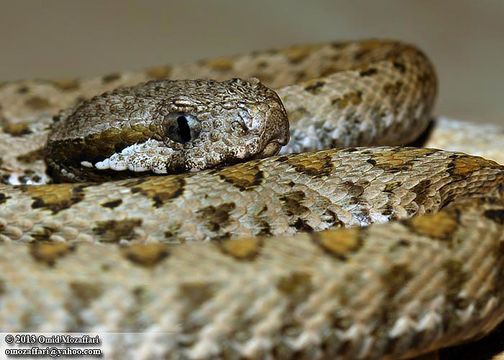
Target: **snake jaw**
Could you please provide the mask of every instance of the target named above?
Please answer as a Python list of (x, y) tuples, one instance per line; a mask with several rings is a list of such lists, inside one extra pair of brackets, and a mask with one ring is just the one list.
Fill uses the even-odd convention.
[(266, 145), (263, 150), (254, 156), (253, 159), (259, 159), (277, 155), (279, 152), (281, 148), (285, 144), (279, 141), (275, 140), (273, 140)]

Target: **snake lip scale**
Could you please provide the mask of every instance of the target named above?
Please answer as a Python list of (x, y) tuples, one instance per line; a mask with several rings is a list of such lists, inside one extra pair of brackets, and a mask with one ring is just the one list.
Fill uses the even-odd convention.
[[(437, 92), (437, 79), (433, 65), (424, 53), (412, 45), (389, 40), (367, 40), (291, 46), (281, 49), (77, 80), (26, 80), (0, 84), (0, 327), (1, 331), (103, 332), (106, 359), (304, 358), (379, 359), (410, 358), (483, 337), (504, 320), (504, 173), (499, 146), (504, 138), (503, 129), (477, 126), (439, 118), (424, 148), (406, 147), (429, 126)], [(436, 149), (444, 146), (486, 156)]]

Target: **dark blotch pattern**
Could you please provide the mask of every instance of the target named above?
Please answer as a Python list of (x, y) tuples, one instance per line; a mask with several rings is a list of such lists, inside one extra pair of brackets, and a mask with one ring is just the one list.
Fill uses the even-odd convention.
[(269, 236), (273, 235), (270, 223), (269, 224), (268, 218), (263, 215), (268, 211), (268, 208), (266, 204), (264, 207), (255, 214), (254, 214), (253, 218), (255, 225), (255, 227), (257, 230), (254, 235), (259, 236)]
[(147, 244), (134, 244), (126, 247), (122, 249), (123, 255), (134, 264), (138, 265), (143, 267), (152, 268), (161, 263), (170, 255), (169, 250), (167, 245), (158, 243), (151, 243)]
[(404, 64), (397, 61), (394, 61), (393, 64), (394, 68), (398, 70), (399, 72), (404, 73), (405, 73), (406, 69), (406, 66)]
[(363, 77), (372, 76), (378, 73), (377, 69), (373, 68), (369, 68), (369, 69), (364, 70), (360, 72), (360, 76)]
[(183, 239), (179, 234), (180, 229), (181, 225), (177, 223), (177, 224), (170, 224), (164, 232), (164, 236), (166, 240), (178, 242), (183, 242)]
[(117, 207), (122, 204), (122, 200), (120, 199), (116, 200), (115, 200), (107, 202), (101, 204), (102, 207), (113, 209), (116, 207)]
[(213, 232), (217, 232), (229, 224), (230, 218), (230, 212), (235, 209), (236, 205), (233, 203), (224, 203), (220, 205), (215, 207), (213, 206), (209, 206), (201, 209), (196, 212), (199, 218), (204, 221), (205, 225), (209, 230)]
[(17, 90), (17, 93), (20, 94), (27, 94), (30, 90), (28, 86), (22, 85), (24, 86), (20, 86)]
[(65, 256), (71, 252), (75, 251), (75, 246), (67, 243), (55, 242), (34, 242), (30, 244), (30, 253), (34, 260), (40, 263), (46, 264), (48, 266), (55, 266), (56, 262), (61, 258)]
[(399, 291), (406, 286), (406, 285), (413, 276), (411, 270), (409, 270), (407, 265), (403, 264), (394, 264), (383, 276), (383, 282), (387, 290), (388, 298), (394, 298)]
[[(393, 181), (386, 184), (385, 187), (384, 191), (389, 193), (393, 193), (394, 191), (402, 186), (402, 182), (400, 181)], [(370, 160), (371, 161), (375, 162), (374, 163), (373, 165), (376, 165), (376, 163), (374, 160)], [(368, 161), (369, 162), (369, 159)]]
[(48, 226), (44, 226), (29, 234), (37, 241), (50, 241), (50, 237), (57, 231), (53, 228)]
[(171, 66), (167, 65), (163, 66), (160, 66), (154, 67), (147, 69), (146, 74), (149, 77), (153, 79), (166, 79), (170, 77), (172, 70)]
[(282, 203), (282, 207), (284, 212), (287, 216), (302, 215), (309, 213), (310, 210), (305, 206), (302, 203), (306, 196), (303, 191), (291, 191), (293, 192), (288, 192), (281, 196), (280, 199)]
[(75, 79), (61, 79), (63, 80), (58, 80), (52, 81), (53, 85), (57, 87), (59, 90), (66, 91), (74, 91), (79, 89), (80, 88), (80, 84), (79, 80)]
[(142, 220), (137, 218), (128, 218), (123, 220), (119, 220), (99, 221), (93, 229), (93, 233), (99, 237), (100, 241), (110, 243), (117, 243), (121, 240), (133, 240), (137, 236), (134, 229), (142, 224)]
[(305, 90), (310, 93), (315, 95), (320, 93), (321, 89), (324, 87), (325, 83), (321, 81), (318, 81), (305, 87)]
[(363, 245), (364, 234), (365, 230), (356, 228), (343, 228), (345, 229), (329, 230), (320, 232), (316, 232), (311, 235), (312, 241), (323, 249), (324, 251), (340, 261), (347, 261), (349, 257), (360, 249)]
[(184, 176), (169, 176), (165, 177), (152, 177), (132, 180), (124, 186), (131, 187), (132, 194), (139, 193), (153, 200), (155, 208), (158, 208), (182, 195), (184, 191), (185, 181)]
[(16, 157), (17, 160), (23, 163), (29, 164), (39, 160), (43, 160), (44, 158), (45, 153), (43, 148), (39, 148), (41, 149), (34, 150), (30, 152), (26, 153), (23, 154)]
[(310, 233), (314, 231), (313, 227), (312, 227), (308, 224), (306, 220), (299, 218), (297, 218), (295, 222), (290, 226), (292, 226), (298, 231), (300, 231)]
[(290, 302), (294, 305), (304, 302), (310, 295), (313, 292), (314, 288), (310, 274), (298, 271), (295, 271), (280, 278), (276, 285), (277, 290), (286, 295)]
[(107, 75), (106, 75), (102, 77), (102, 82), (105, 83), (111, 83), (111, 82), (119, 80), (121, 77), (122, 76), (118, 73), (112, 73)]
[(350, 106), (357, 106), (362, 103), (362, 91), (356, 91), (354, 92), (350, 92), (345, 94), (341, 97), (339, 98), (335, 98), (331, 100), (331, 104), (336, 106), (340, 109), (344, 109)]
[(398, 96), (403, 86), (403, 82), (399, 81), (397, 81), (397, 82), (384, 85), (383, 90), (385, 94), (391, 96)]
[(100, 297), (103, 292), (103, 288), (98, 284), (96, 284), (90, 281), (89, 282), (81, 281), (74, 281), (69, 284), (70, 289), (74, 297), (78, 300), (80, 308), (84, 308), (90, 305), (92, 301)]
[(257, 233), (253, 235), (260, 236), (271, 236), (273, 235), (270, 223), (266, 220), (259, 218), (255, 218), (256, 229), (258, 229)]
[(465, 304), (465, 301), (458, 296), (467, 280), (467, 275), (465, 272), (463, 264), (457, 260), (448, 260), (443, 264), (443, 268), (446, 274), (446, 284), (445, 284), (447, 291), (448, 302), (455, 304), (458, 309), (464, 308), (469, 304)]
[(25, 101), (25, 105), (33, 110), (37, 111), (46, 109), (51, 106), (50, 102), (46, 99), (38, 96), (33, 96)]
[(222, 252), (222, 253), (230, 256), (239, 261), (251, 261), (260, 255), (260, 251), (262, 247), (263, 242), (260, 237), (243, 237), (245, 238), (226, 239), (222, 239), (222, 241), (216, 243)]
[(231, 167), (224, 168), (215, 172), (221, 179), (229, 183), (238, 188), (242, 191), (250, 190), (261, 184), (264, 178), (264, 172), (258, 168), (258, 166), (254, 163), (245, 163), (241, 164), (238, 164)]
[(344, 184), (347, 188), (347, 192), (349, 196), (356, 197), (360, 197), (363, 193), (364, 192), (364, 188), (362, 185), (354, 183), (351, 181), (348, 181), (344, 182)]
[(184, 282), (179, 285), (179, 296), (185, 304), (187, 304), (189, 309), (193, 309), (193, 311), (200, 308), (204, 304), (211, 300), (215, 294), (217, 289), (215, 285), (210, 283), (199, 282), (195, 281), (196, 282)]
[[(484, 212), (484, 216), (493, 221), (501, 225), (504, 225), (504, 209), (490, 209), (492, 210), (487, 210)], [(0, 199), (1, 200), (1, 196)]]
[(332, 159), (329, 155), (325, 156), (311, 157), (308, 155), (305, 157), (298, 156), (288, 158), (287, 161), (297, 171), (305, 174), (310, 176), (321, 177), (330, 175), (332, 172), (334, 167)]
[(34, 209), (45, 209), (50, 210), (55, 214), (61, 211), (69, 208), (75, 204), (83, 200), (85, 196), (83, 190), (88, 185), (84, 184), (75, 185), (73, 184), (55, 184), (48, 186), (30, 186), (22, 185), (18, 187), (19, 189), (32, 197), (34, 201), (31, 206)]
[(417, 195), (416, 196), (415, 200), (417, 204), (424, 204), (426, 199), (428, 196), (427, 192), (431, 184), (431, 180), (426, 179), (421, 181), (410, 190)]
[(10, 197), (9, 197), (3, 193), (0, 193), (0, 205), (6, 202)]
[(28, 134), (32, 133), (30, 129), (29, 128), (29, 124), (25, 123), (7, 123), (2, 126), (2, 130), (6, 133), (13, 136), (14, 137), (21, 137)]

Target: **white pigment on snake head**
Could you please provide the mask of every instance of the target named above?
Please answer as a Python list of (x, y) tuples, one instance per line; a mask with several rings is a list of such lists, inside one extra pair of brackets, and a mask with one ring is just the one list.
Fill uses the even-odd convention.
[(47, 143), (46, 156), (51, 173), (55, 178), (69, 181), (94, 180), (105, 180), (111, 177), (128, 177), (151, 173), (158, 174), (168, 174), (186, 171), (195, 171), (254, 158), (273, 156), (289, 141), (289, 126), (286, 112), (277, 94), (255, 79), (245, 80), (233, 79), (221, 82), (210, 80), (167, 80), (153, 81), (132, 87), (122, 88), (97, 96), (63, 112), (59, 121), (54, 124)]

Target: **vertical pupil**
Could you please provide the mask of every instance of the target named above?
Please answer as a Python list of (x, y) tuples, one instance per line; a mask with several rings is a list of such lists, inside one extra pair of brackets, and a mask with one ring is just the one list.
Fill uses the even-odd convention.
[(191, 133), (189, 125), (186, 117), (184, 116), (178, 116), (177, 119), (178, 131), (180, 138), (182, 142), (187, 142), (191, 140)]

